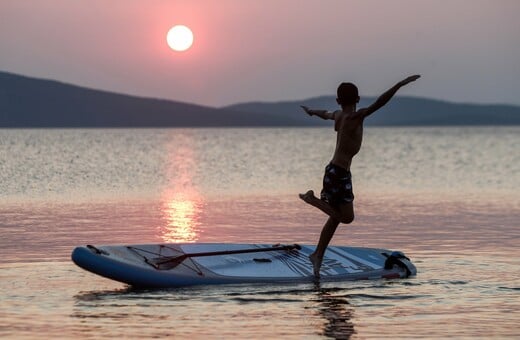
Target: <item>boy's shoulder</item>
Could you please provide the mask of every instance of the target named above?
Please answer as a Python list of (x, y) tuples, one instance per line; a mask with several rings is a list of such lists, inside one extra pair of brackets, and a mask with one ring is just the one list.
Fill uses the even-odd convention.
[(339, 119), (345, 116), (346, 113), (344, 111), (340, 110), (336, 110), (332, 112), (332, 115), (335, 120)]
[(338, 110), (333, 112), (334, 118), (336, 120), (357, 120), (363, 117), (364, 108), (353, 112), (346, 112), (342, 110)]

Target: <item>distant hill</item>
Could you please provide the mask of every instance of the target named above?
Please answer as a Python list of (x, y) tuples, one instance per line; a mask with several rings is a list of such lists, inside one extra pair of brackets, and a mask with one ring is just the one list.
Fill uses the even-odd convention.
[[(271, 103), (257, 102), (238, 104), (220, 108), (215, 108), (167, 100), (139, 97), (96, 90), (62, 83), (56, 81), (31, 78), (10, 73), (0, 72), (0, 127), (195, 127), (288, 126), (312, 126), (331, 125), (325, 120), (309, 118), (298, 106), (304, 104), (313, 108), (336, 109), (335, 98), (331, 96), (313, 98), (299, 101), (291, 101)], [(520, 125), (520, 106), (459, 104), (422, 98), (396, 97), (386, 106), (367, 120), (367, 125), (390, 126), (453, 125)], [(364, 98), (360, 104), (364, 106), (372, 102), (375, 98)]]
[[(474, 125), (520, 125), (520, 106), (502, 105), (461, 104), (423, 98), (396, 96), (386, 105), (366, 120), (366, 125), (379, 126), (423, 126)], [(273, 113), (296, 120), (303, 116), (309, 118), (299, 109), (299, 105), (305, 105), (311, 108), (315, 108), (331, 110), (338, 110), (335, 96), (323, 96), (299, 101), (288, 101), (272, 103), (260, 102), (254, 102), (238, 104), (225, 107), (225, 109), (249, 112), (262, 112)], [(376, 97), (362, 97), (358, 107), (366, 107), (375, 101)], [(317, 118), (317, 124), (331, 124)]]
[(0, 127), (193, 127), (232, 126), (292, 126), (299, 122), (274, 114), (254, 113), (246, 113), (235, 110), (221, 109), (173, 101), (138, 97), (90, 89), (49, 80), (36, 79), (3, 72), (0, 72)]

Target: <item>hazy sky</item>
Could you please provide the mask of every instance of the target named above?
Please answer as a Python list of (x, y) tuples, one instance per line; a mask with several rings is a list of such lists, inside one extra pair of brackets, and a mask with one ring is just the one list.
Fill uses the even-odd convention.
[[(459, 102), (502, 103), (520, 104), (520, 0), (359, 0), (212, 0), (161, 1), (147, 0), (0, 0), (0, 70), (119, 92), (217, 106), (253, 100), (267, 101), (305, 98), (334, 93), (339, 81), (353, 81), (360, 87), (361, 95), (376, 95), (407, 75), (419, 73), (424, 77), (400, 93), (405, 95), (422, 96)], [(195, 37), (193, 47), (185, 52), (173, 52), (166, 44), (166, 32), (177, 23), (191, 27)]]

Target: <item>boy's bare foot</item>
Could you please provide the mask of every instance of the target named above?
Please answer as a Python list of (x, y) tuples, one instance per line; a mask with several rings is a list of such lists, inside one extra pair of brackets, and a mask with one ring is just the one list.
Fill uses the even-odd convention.
[(299, 194), (300, 199), (301, 199), (307, 203), (312, 204), (310, 203), (314, 200), (312, 199), (317, 199), (314, 194), (313, 190), (309, 190), (304, 194)]
[(309, 256), (309, 259), (313, 266), (313, 270), (315, 278), (319, 279), (320, 277), (320, 270), (323, 258), (318, 258), (318, 256), (314, 253)]
[(331, 217), (336, 219), (341, 220), (340, 212), (332, 207), (326, 202), (320, 199), (315, 196), (313, 190), (309, 190), (304, 194), (299, 194), (300, 199), (301, 199), (308, 204), (309, 204), (319, 209), (323, 212)]

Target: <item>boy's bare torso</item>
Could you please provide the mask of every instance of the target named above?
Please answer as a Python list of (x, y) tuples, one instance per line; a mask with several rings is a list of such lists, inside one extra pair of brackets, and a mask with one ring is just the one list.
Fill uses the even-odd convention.
[(337, 132), (337, 138), (335, 151), (331, 162), (334, 164), (349, 170), (352, 162), (352, 158), (359, 152), (362, 143), (363, 131), (363, 120), (362, 116), (356, 114), (356, 112), (346, 112), (338, 110), (339, 111), (334, 112), (335, 128)]

